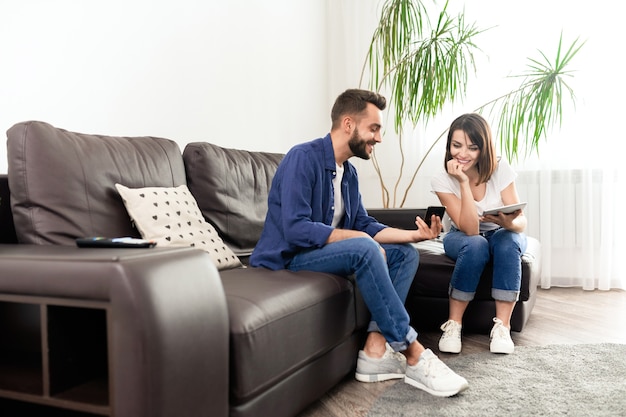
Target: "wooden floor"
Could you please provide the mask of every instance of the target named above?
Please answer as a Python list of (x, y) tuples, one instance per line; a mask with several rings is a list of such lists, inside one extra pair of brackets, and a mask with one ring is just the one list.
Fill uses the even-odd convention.
[[(536, 304), (526, 325), (521, 333), (512, 332), (512, 338), (517, 346), (532, 346), (556, 344), (603, 343), (607, 342), (626, 344), (626, 291), (584, 291), (579, 288), (554, 288), (547, 290), (539, 290)], [(368, 384), (356, 382), (351, 375), (297, 417), (356, 417), (365, 416), (376, 398), (395, 383), (403, 383), (399, 380)], [(463, 335), (463, 350), (461, 355), (489, 350), (489, 335)], [(454, 354), (440, 353), (437, 347), (441, 332), (420, 333), (418, 340), (425, 346), (432, 349), (443, 361)]]

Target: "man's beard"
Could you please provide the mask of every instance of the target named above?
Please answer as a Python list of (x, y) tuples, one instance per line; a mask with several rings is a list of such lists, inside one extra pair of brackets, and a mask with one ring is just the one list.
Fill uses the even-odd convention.
[(353, 155), (366, 160), (370, 159), (370, 153), (368, 153), (367, 148), (368, 144), (373, 144), (372, 141), (368, 142), (360, 136), (357, 128), (356, 127), (348, 143)]

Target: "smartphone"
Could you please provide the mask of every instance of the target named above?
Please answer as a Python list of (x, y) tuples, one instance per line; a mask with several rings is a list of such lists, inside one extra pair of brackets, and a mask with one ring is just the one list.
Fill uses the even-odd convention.
[(100, 237), (89, 237), (85, 238), (79, 238), (75, 240), (78, 247), (98, 247), (102, 248), (106, 247), (111, 248), (151, 248), (156, 245), (156, 241), (127, 237), (112, 238)]
[(445, 206), (429, 206), (427, 209), (426, 214), (424, 220), (426, 224), (427, 224), (429, 228), (431, 225), (431, 218), (433, 214), (443, 219), (444, 214), (446, 209)]

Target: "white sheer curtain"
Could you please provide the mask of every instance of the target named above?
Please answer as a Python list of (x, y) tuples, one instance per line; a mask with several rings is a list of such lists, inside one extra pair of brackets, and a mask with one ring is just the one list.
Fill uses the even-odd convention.
[(539, 239), (542, 244), (542, 266), (541, 287), (546, 288), (553, 286), (577, 286), (587, 290), (619, 288), (626, 289), (626, 277), (620, 261), (625, 255), (624, 235), (626, 228), (622, 219), (623, 208), (617, 204), (626, 185), (626, 178), (621, 169), (610, 168), (556, 169), (545, 167), (539, 170), (520, 171), (517, 183), (520, 196), (529, 202), (526, 214), (529, 219), (528, 234)]

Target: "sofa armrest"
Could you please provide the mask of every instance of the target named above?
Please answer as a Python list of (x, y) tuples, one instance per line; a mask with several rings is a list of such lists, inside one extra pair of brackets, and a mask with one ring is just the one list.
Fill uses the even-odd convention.
[[(183, 415), (228, 416), (228, 389), (229, 337), (227, 305), (219, 274), (207, 253), (189, 248), (121, 249), (82, 249), (68, 246), (0, 245), (0, 301), (59, 306), (95, 306), (105, 311), (107, 351), (108, 397), (105, 401), (112, 416), (162, 416)], [(49, 358), (43, 358), (44, 378), (48, 374)], [(42, 340), (48, 325), (42, 322)], [(49, 354), (43, 349), (42, 357)]]

